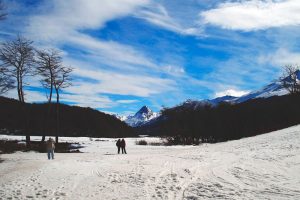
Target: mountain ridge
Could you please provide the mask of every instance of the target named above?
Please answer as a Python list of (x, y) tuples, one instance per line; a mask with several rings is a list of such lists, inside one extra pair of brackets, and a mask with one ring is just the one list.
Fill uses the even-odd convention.
[[(223, 96), (212, 99), (200, 100), (195, 100), (189, 99), (173, 107), (183, 106), (186, 107), (191, 107), (196, 110), (198, 107), (206, 104), (214, 106), (224, 102), (233, 104), (237, 104), (245, 102), (252, 99), (263, 98), (268, 98), (274, 96), (281, 96), (286, 95), (290, 92), (285, 88), (283, 87), (281, 81), (274, 81), (269, 84), (265, 86), (260, 89), (249, 93), (239, 97), (228, 95)], [(130, 126), (135, 127), (139, 126), (144, 125), (156, 119), (160, 116), (158, 113), (155, 113), (147, 106), (143, 106), (135, 115), (127, 116), (118, 116), (117, 118), (125, 122)], [(141, 110), (147, 113), (153, 113), (150, 117), (143, 117), (143, 113), (141, 116)], [(296, 71), (297, 79), (300, 79), (300, 71)], [(285, 80), (289, 81), (291, 76), (286, 76)], [(145, 114), (148, 116), (150, 114)]]

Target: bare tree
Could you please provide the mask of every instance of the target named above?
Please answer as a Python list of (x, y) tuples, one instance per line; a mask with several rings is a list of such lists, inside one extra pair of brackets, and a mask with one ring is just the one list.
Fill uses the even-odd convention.
[(6, 10), (2, 0), (0, 0), (0, 20), (2, 20), (6, 18), (7, 14), (5, 11)]
[[(5, 73), (6, 71), (4, 67), (0, 64), (0, 95), (8, 91), (9, 90), (14, 88), (14, 82), (10, 76), (9, 76)], [(2, 1), (3, 0), (0, 0), (0, 20), (1, 20), (5, 19), (6, 15), (7, 15), (5, 11), (5, 7)]]
[(51, 103), (53, 91), (54, 89), (54, 81), (57, 75), (57, 70), (61, 67), (62, 59), (58, 51), (54, 49), (49, 49), (51, 50), (38, 50), (37, 53), (37, 66), (36, 70), (38, 74), (42, 77), (41, 82), (44, 88), (45, 88), (49, 90), (49, 96), (47, 95), (48, 104), (49, 103)]
[[(1, 44), (0, 53), (1, 69), (6, 73), (4, 74), (10, 78), (6, 80), (7, 85), (3, 88), (10, 88), (13, 80), (15, 81), (19, 100), (22, 104), (25, 111), (24, 86), (25, 84), (24, 79), (27, 75), (32, 75), (32, 67), (34, 64), (34, 49), (32, 45), (33, 42), (19, 35), (18, 35), (16, 39), (12, 41), (8, 41)], [(28, 131), (26, 126), (26, 141), (29, 146), (30, 143), (30, 135)], [(25, 117), (27, 121), (29, 122), (28, 117)], [(28, 113), (25, 110), (26, 115)]]
[(56, 76), (54, 82), (54, 86), (56, 93), (56, 103), (59, 103), (60, 99), (60, 95), (59, 94), (61, 89), (66, 88), (70, 86), (71, 86), (71, 81), (70, 74), (73, 70), (72, 68), (68, 67), (63, 67), (62, 65), (61, 69), (60, 67), (56, 73)]
[[(71, 85), (70, 73), (72, 72), (72, 68), (68, 67), (64, 67), (62, 63), (62, 57), (59, 51), (53, 49), (47, 50), (37, 51), (37, 62), (38, 66), (37, 69), (37, 73), (42, 77), (41, 82), (44, 88), (49, 89), (49, 96), (47, 96), (49, 105), (48, 114), (49, 114), (53, 92), (55, 89), (56, 97), (56, 122), (57, 120), (56, 129), (56, 141), (58, 144), (59, 126), (59, 110), (60, 90)], [(41, 141), (45, 141), (45, 136), (43, 136)]]
[[(36, 70), (38, 74), (42, 77), (41, 82), (44, 88), (45, 88), (50, 91), (49, 92), (49, 97), (47, 94), (48, 105), (48, 109), (47, 116), (48, 118), (51, 108), (52, 95), (53, 93), (55, 80), (57, 79), (59, 74), (58, 73), (61, 67), (62, 63), (62, 58), (60, 55), (59, 51), (58, 51), (54, 49), (49, 49), (51, 50), (38, 50), (37, 52), (37, 56), (36, 63), (37, 61), (37, 66)], [(45, 130), (44, 133), (42, 137), (42, 141), (45, 141)], [(46, 119), (45, 122), (47, 121)]]
[(24, 78), (29, 75), (32, 75), (32, 67), (34, 64), (34, 49), (32, 45), (33, 42), (23, 37), (18, 35), (16, 40), (5, 42), (1, 44), (0, 53), (0, 59), (2, 62), (2, 70), (5, 70), (6, 75), (12, 78), (16, 81), (17, 87), (16, 85), (18, 96), (19, 101), (23, 103), (25, 102), (24, 95), (24, 84), (25, 86)]
[(56, 115), (57, 120), (57, 124), (56, 129), (57, 127), (56, 134), (56, 143), (58, 143), (59, 128), (60, 126), (59, 121), (60, 123), (59, 116), (59, 108), (60, 94), (60, 90), (67, 87), (71, 86), (71, 82), (70, 73), (71, 73), (73, 69), (69, 67), (67, 67), (61, 66), (56, 72), (56, 76), (54, 82), (54, 86), (56, 93), (56, 111), (57, 117)]
[(283, 87), (288, 90), (290, 94), (293, 94), (300, 93), (300, 81), (298, 76), (300, 76), (300, 67), (297, 65), (286, 65), (283, 67), (284, 71), (282, 77), (280, 78), (280, 82)]

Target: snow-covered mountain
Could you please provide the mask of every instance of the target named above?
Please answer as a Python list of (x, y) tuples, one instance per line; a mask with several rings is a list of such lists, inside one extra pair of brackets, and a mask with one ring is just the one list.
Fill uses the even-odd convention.
[(144, 124), (158, 117), (159, 115), (159, 113), (153, 112), (149, 107), (145, 106), (143, 106), (138, 112), (133, 115), (125, 116), (119, 116), (118, 118), (123, 121), (124, 121), (129, 125), (133, 127), (136, 127)]
[[(279, 81), (275, 81), (261, 89), (242, 96), (231, 101), (233, 103), (239, 103), (244, 102), (251, 99), (262, 98), (267, 98), (273, 96), (280, 96), (285, 95), (289, 93), (288, 90), (283, 87), (281, 82)], [(290, 82), (291, 82), (291, 76), (289, 76), (284, 79), (287, 83)], [(300, 80), (300, 72), (299, 70), (295, 73), (296, 75), (298, 80)]]
[(226, 96), (215, 98), (216, 99), (207, 100), (207, 102), (213, 105), (216, 105), (222, 102), (231, 102), (235, 101), (238, 97), (230, 96), (231, 95), (226, 95)]
[[(247, 94), (240, 97), (229, 96), (229, 95), (224, 96), (212, 99), (202, 100), (187, 100), (179, 105), (183, 107), (191, 107), (195, 109), (206, 104), (211, 104), (209, 105), (215, 106), (222, 102), (226, 102), (234, 104), (244, 102), (252, 99), (261, 98), (267, 98), (273, 96), (280, 96), (288, 94), (288, 91), (282, 85), (279, 81), (275, 81), (259, 90), (251, 92)], [(154, 119), (158, 119), (159, 114), (152, 111), (147, 106), (143, 106), (135, 115), (128, 116), (124, 116), (114, 115), (119, 119), (126, 122), (130, 126), (134, 127), (143, 125)], [(296, 73), (299, 80), (300, 80), (300, 71), (297, 71)], [(288, 82), (290, 79), (290, 77), (285, 78)]]
[[(261, 98), (266, 98), (274, 96), (280, 96), (285, 95), (289, 93), (287, 89), (285, 89), (279, 81), (274, 81), (261, 89), (256, 91), (254, 91), (240, 97), (228, 96), (219, 97), (214, 99), (197, 101), (198, 100), (188, 100), (181, 104), (183, 106), (189, 106), (195, 108), (196, 108), (201, 105), (206, 104), (210, 104), (214, 106), (217, 105), (222, 102), (226, 102), (235, 104), (237, 103), (241, 103), (252, 99)], [(300, 71), (295, 72), (297, 73), (298, 80), (300, 80)], [(286, 81), (289, 82), (290, 78), (291, 77), (285, 77)]]
[(266, 86), (261, 89), (250, 93), (242, 96), (238, 98), (232, 100), (231, 102), (235, 103), (239, 103), (247, 101), (251, 99), (262, 98), (267, 98), (273, 96), (280, 96), (288, 94), (288, 91), (284, 88), (283, 87), (280, 82), (274, 82)]
[(117, 114), (112, 114), (113, 116), (122, 121), (123, 121), (127, 120), (128, 116), (125, 116)]

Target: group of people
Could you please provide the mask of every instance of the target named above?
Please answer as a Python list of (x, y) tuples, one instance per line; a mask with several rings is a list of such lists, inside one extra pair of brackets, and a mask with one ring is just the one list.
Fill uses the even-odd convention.
[(122, 139), (118, 139), (116, 143), (116, 145), (118, 149), (118, 155), (120, 152), (120, 148), (122, 150), (122, 154), (125, 154), (123, 153), (127, 154), (126, 149), (126, 143), (124, 139), (120, 140)]
[[(54, 159), (55, 142), (51, 137), (50, 137), (49, 138), (46, 142), (47, 151), (47, 155), (49, 160), (52, 159)], [(126, 143), (124, 139), (118, 139), (116, 143), (116, 145), (118, 149), (118, 154), (120, 154), (120, 150), (122, 150), (122, 154), (127, 154), (126, 149)]]

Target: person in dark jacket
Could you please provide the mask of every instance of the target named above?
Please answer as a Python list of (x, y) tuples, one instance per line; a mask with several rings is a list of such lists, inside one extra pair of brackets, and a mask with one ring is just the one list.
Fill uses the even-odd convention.
[(127, 154), (126, 151), (125, 147), (126, 149), (126, 143), (124, 139), (122, 139), (120, 145), (121, 143), (122, 155), (123, 153)]
[(54, 140), (50, 137), (46, 142), (47, 152), (48, 158), (50, 161), (50, 158), (54, 159), (54, 154), (55, 144)]
[(118, 155), (120, 153), (121, 143), (121, 139), (118, 139), (116, 143), (116, 145), (118, 149)]

